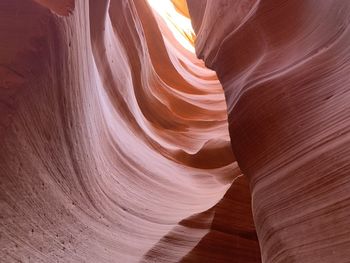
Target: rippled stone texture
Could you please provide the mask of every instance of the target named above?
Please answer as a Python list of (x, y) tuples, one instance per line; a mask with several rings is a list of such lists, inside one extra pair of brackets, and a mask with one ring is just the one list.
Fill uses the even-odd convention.
[(319, 1), (307, 0), (303, 1), (245, 0), (230, 1), (222, 0), (187, 0), (194, 27), (197, 33), (196, 48), (197, 55), (205, 61), (206, 65), (215, 70), (224, 88), (229, 116), (229, 127), (233, 150), (242, 171), (248, 177), (252, 191), (252, 202), (254, 219), (260, 244), (263, 262), (349, 262), (350, 258), (350, 82), (350, 1)]
[[(229, 262), (233, 256), (244, 262), (255, 262), (259, 260), (259, 251), (251, 215), (249, 188), (233, 157), (228, 131), (226, 104), (222, 88), (214, 72), (205, 68), (202, 61), (179, 45), (160, 18), (155, 17), (145, 1), (108, 0), (67, 0), (63, 1), (45, 0), (2, 0), (0, 4), (0, 178), (1, 217), (0, 256), (2, 262), (141, 262)], [(182, 1), (175, 1), (178, 9), (184, 11)]]
[(0, 4), (0, 252), (1, 262), (273, 262), (348, 262), (350, 258), (350, 105), (350, 2), (338, 0), (188, 0), (189, 13), (184, 0), (172, 0), (177, 10), (185, 16), (191, 16), (196, 34), (196, 53), (217, 75), (177, 42), (162, 19), (142, 0), (2, 0)]

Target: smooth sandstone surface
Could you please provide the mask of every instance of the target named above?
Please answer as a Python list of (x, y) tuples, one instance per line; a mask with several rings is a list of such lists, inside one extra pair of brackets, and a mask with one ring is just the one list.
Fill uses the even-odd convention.
[(143, 0), (2, 0), (0, 7), (0, 262), (253, 262), (294, 262), (319, 263), (350, 262), (350, 95), (350, 2), (341, 0), (186, 0), (171, 0), (180, 14), (191, 17), (196, 36), (195, 43), (196, 55), (181, 46), (160, 16)]
[[(1, 262), (230, 262), (234, 257), (239, 262), (260, 262), (260, 252), (251, 213), (249, 187), (246, 178), (242, 176), (232, 152), (228, 130), (227, 113), (223, 90), (214, 72), (204, 67), (204, 63), (178, 43), (162, 21), (143, 0), (128, 1), (124, 0), (99, 1), (5, 0), (0, 2), (0, 195), (1, 202), (0, 229)], [(177, 9), (186, 15), (186, 4), (175, 0)]]
[(253, 214), (262, 255), (262, 262), (350, 262), (350, 38), (350, 1), (308, 0), (303, 1), (245, 0), (230, 1), (222, 0), (187, 0), (196, 35), (196, 54), (205, 61), (206, 65), (216, 71), (225, 91), (229, 117), (229, 127), (233, 151), (243, 173), (249, 178), (252, 195)]

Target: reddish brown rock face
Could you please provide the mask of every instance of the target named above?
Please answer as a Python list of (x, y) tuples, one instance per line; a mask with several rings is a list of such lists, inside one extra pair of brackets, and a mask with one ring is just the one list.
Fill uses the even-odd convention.
[[(259, 262), (258, 245), (251, 214), (249, 188), (234, 159), (229, 138), (226, 105), (222, 88), (214, 72), (205, 68), (202, 62), (178, 43), (161, 18), (153, 14), (146, 1), (57, 1), (5, 0), (0, 2), (0, 180), (1, 215), (0, 262), (228, 262), (234, 257), (242, 262)], [(178, 10), (186, 14), (186, 5), (180, 1), (174, 1)]]
[[(0, 262), (239, 262), (244, 263), (267, 262), (349, 262), (350, 258), (350, 145), (349, 140), (350, 114), (350, 41), (349, 24), (350, 5), (347, 1), (187, 0), (189, 11), (184, 0), (171, 0), (178, 12), (186, 17), (190, 15), (197, 35), (195, 45), (197, 57), (178, 42), (166, 23), (144, 0), (61, 0), (1, 0), (0, 7)], [(190, 42), (194, 38), (192, 33), (182, 32)]]
[(196, 53), (217, 73), (224, 88), (229, 116), (229, 127), (233, 150), (243, 173), (248, 176), (252, 193), (253, 215), (261, 248), (262, 262), (350, 262), (350, 139), (349, 135), (350, 119), (350, 33), (349, 29), (350, 15), (350, 3), (346, 1), (278, 1), (267, 0), (257, 1), (203, 1), (189, 0), (188, 3), (197, 34)]

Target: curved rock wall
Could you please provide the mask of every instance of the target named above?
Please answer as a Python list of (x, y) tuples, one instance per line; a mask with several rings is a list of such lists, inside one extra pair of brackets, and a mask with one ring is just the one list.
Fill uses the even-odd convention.
[(211, 68), (215, 70), (224, 88), (229, 114), (229, 127), (233, 150), (242, 171), (249, 178), (252, 195), (253, 214), (261, 249), (263, 262), (349, 262), (350, 258), (350, 80), (350, 1), (308, 0), (303, 1), (245, 0), (234, 1), (218, 0), (187, 0), (194, 27), (197, 33), (196, 48), (197, 55)]
[[(1, 215), (0, 256), (2, 262), (140, 262), (228, 262), (234, 257), (242, 262), (259, 262), (259, 249), (251, 216), (249, 188), (233, 157), (228, 131), (226, 105), (222, 88), (213, 72), (205, 68), (202, 62), (178, 44), (159, 17), (155, 18), (145, 1), (109, 0), (97, 1), (3, 0), (0, 4), (0, 180)], [(181, 0), (177, 8), (182, 9)]]

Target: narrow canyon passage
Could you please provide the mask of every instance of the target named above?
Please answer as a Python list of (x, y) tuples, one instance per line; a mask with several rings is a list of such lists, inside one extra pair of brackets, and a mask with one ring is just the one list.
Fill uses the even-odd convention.
[(0, 8), (0, 262), (235, 262), (239, 263), (272, 262), (342, 263), (350, 262), (350, 77), (350, 2), (339, 0), (234, 0), (1, 0)]
[[(152, 11), (147, 1), (65, 1), (59, 5), (57, 1), (35, 1), (13, 0), (1, 2), (1, 52), (2, 102), (1, 135), (1, 257), (4, 262), (226, 262), (233, 258), (247, 262), (259, 262), (260, 254), (251, 213), (249, 188), (233, 157), (228, 130), (226, 105), (223, 90), (214, 72), (205, 68), (204, 63), (195, 57), (191, 32), (185, 39), (189, 48), (180, 41), (160, 14)], [(177, 1), (178, 14), (190, 21), (181, 11), (181, 1)], [(177, 32), (184, 33), (180, 27)]]

